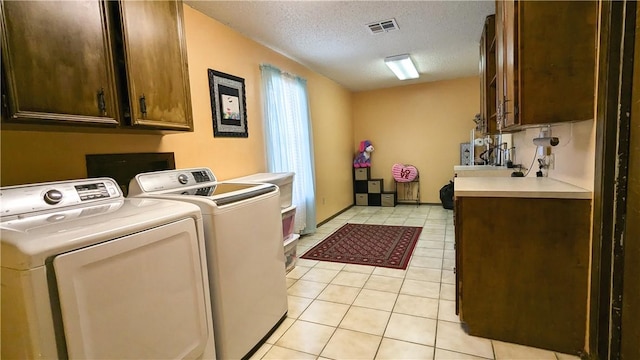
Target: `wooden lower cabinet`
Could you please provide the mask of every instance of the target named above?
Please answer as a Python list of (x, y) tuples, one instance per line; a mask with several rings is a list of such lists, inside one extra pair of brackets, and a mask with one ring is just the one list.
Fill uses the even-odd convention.
[(590, 227), (590, 213), (591, 201), (582, 199), (560, 199), (457, 197), (455, 210), (457, 306), (458, 313), (472, 335), (577, 355), (585, 352), (589, 271)]

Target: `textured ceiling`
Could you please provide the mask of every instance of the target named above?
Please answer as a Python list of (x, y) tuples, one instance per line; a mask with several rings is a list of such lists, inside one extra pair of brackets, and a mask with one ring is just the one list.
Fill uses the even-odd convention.
[[(494, 0), (486, 1), (218, 1), (184, 0), (187, 4), (244, 35), (288, 57), (354, 91), (359, 91), (478, 75), (479, 42), (486, 15), (495, 13)], [(384, 64), (384, 57), (409, 53), (420, 72), (420, 79), (399, 81)], [(391, 32), (372, 34), (366, 24), (394, 18), (400, 29)]]

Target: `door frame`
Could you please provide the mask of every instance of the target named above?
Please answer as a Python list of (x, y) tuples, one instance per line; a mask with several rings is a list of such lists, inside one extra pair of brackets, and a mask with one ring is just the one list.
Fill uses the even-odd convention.
[(621, 327), (624, 263), (624, 249), (622, 240), (625, 227), (627, 183), (630, 134), (629, 130), (632, 98), (635, 30), (636, 3), (632, 1), (600, 1), (601, 12), (600, 21), (600, 47), (598, 77), (596, 121), (596, 146), (593, 209), (592, 238), (592, 259), (589, 337), (589, 347), (592, 358), (607, 359), (620, 359)]

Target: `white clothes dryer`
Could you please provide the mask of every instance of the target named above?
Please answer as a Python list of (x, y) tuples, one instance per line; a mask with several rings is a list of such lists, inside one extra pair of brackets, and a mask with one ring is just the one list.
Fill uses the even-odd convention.
[(204, 246), (202, 218), (199, 208), (188, 203), (150, 199), (125, 199), (115, 181), (108, 178), (91, 179), (44, 183), (0, 188), (1, 296), (1, 359), (192, 359), (215, 358), (215, 350)]
[(138, 174), (129, 184), (129, 196), (141, 196), (184, 201), (198, 205), (203, 215), (209, 274), (217, 357), (221, 359), (235, 359), (248, 358), (256, 351), (287, 316), (287, 295), (285, 273), (285, 260), (282, 236), (282, 222), (278, 187), (272, 184), (251, 184), (219, 182), (209, 168), (191, 168)]

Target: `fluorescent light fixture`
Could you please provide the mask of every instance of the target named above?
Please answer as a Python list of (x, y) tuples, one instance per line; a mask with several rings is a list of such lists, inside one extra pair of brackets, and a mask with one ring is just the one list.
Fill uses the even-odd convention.
[(407, 54), (392, 56), (385, 58), (385, 63), (394, 73), (400, 80), (415, 79), (419, 77), (419, 74), (409, 55)]

